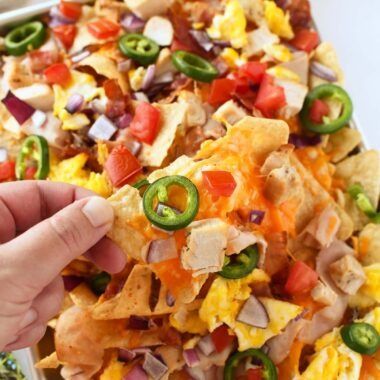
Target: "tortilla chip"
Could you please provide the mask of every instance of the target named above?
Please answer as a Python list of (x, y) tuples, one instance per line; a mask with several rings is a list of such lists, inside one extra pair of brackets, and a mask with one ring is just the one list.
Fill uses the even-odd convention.
[(380, 224), (369, 224), (359, 233), (359, 258), (363, 265), (369, 265), (377, 263), (380, 263)]
[(164, 284), (161, 285), (158, 301), (153, 311), (149, 304), (149, 299), (151, 292), (151, 285), (153, 272), (148, 265), (144, 265), (136, 264), (133, 268), (122, 290), (114, 298), (104, 301), (100, 300), (92, 309), (92, 316), (96, 319), (114, 319), (127, 318), (132, 315), (143, 316), (148, 316), (166, 314), (171, 313), (176, 310), (176, 306), (167, 306), (166, 297), (168, 291)]
[(331, 156), (331, 161), (335, 163), (339, 162), (344, 158), (356, 147), (360, 144), (361, 140), (361, 135), (359, 131), (349, 127), (345, 127), (340, 130), (330, 135), (325, 151)]
[(73, 289), (69, 294), (70, 297), (74, 305), (83, 308), (90, 306), (96, 303), (97, 302), (97, 298), (93, 292), (91, 290), (86, 283), (82, 283)]
[(42, 369), (55, 369), (59, 367), (60, 363), (58, 360), (56, 351), (55, 353), (54, 351), (53, 353), (37, 362), (35, 365), (35, 368)]
[(89, 66), (95, 70), (98, 74), (104, 76), (109, 79), (116, 79), (122, 89), (123, 93), (127, 93), (129, 89), (128, 83), (125, 77), (119, 72), (117, 68), (117, 64), (114, 60), (110, 58), (105, 55), (98, 53), (94, 53), (89, 56), (81, 61), (78, 66)]
[[(362, 185), (372, 204), (377, 208), (380, 192), (380, 153), (374, 150), (369, 150), (350, 157), (337, 164), (336, 168), (335, 177), (344, 181), (347, 187), (353, 184), (358, 183)], [(355, 231), (363, 228), (368, 223), (368, 219), (363, 212), (358, 209), (354, 200), (347, 194), (345, 194), (345, 203), (343, 206), (354, 222), (354, 227)]]
[(178, 128), (184, 121), (187, 110), (187, 105), (182, 103), (174, 103), (172, 104), (158, 104), (154, 105), (161, 111), (161, 128), (153, 144), (149, 145), (144, 143), (139, 158), (140, 162), (144, 166), (158, 167), (161, 166), (168, 153), (168, 152), (176, 137)]

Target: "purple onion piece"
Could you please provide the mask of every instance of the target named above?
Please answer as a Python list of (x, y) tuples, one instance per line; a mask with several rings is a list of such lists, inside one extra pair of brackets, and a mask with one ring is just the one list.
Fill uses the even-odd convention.
[(213, 40), (214, 45), (218, 46), (219, 47), (224, 48), (231, 47), (231, 43), (229, 41)]
[(124, 144), (131, 153), (135, 156), (137, 156), (141, 150), (142, 146), (142, 145), (139, 141), (132, 139), (128, 139), (130, 140), (124, 141)]
[(131, 32), (136, 32), (140, 31), (144, 28), (145, 22), (145, 21), (139, 18), (139, 17), (132, 13), (133, 14), (129, 14), (125, 15), (121, 21), (121, 25), (126, 31)]
[(291, 133), (289, 137), (289, 141), (288, 142), (298, 148), (306, 147), (311, 146), (315, 146), (321, 143), (322, 141), (321, 137), (320, 135), (308, 136), (304, 135), (300, 135), (293, 133)]
[(191, 377), (194, 380), (206, 380), (206, 375), (202, 369), (198, 367), (193, 368), (187, 367), (185, 367), (186, 371)]
[(183, 356), (187, 366), (191, 368), (199, 364), (200, 360), (199, 356), (196, 350), (194, 349), (185, 349), (183, 352)]
[(147, 90), (151, 85), (153, 83), (156, 69), (156, 67), (153, 63), (152, 65), (149, 65), (147, 69), (143, 80), (142, 87), (143, 90)]
[(15, 118), (17, 122), (21, 125), (29, 119), (31, 118), (35, 111), (35, 109), (25, 102), (18, 98), (9, 90), (6, 96), (2, 101), (5, 106), (11, 115)]
[(62, 276), (65, 290), (69, 292), (76, 288), (76, 287), (82, 283), (84, 279), (83, 278), (78, 276), (69, 275), (67, 276)]
[(170, 291), (167, 291), (166, 298), (166, 304), (170, 307), (174, 306), (176, 300), (175, 299), (175, 298)]
[(174, 74), (171, 72), (169, 71), (164, 73), (158, 77), (155, 78), (153, 83), (156, 85), (159, 84), (164, 84), (171, 83), (174, 79)]
[(92, 126), (88, 132), (89, 137), (95, 141), (98, 140), (110, 140), (117, 130), (116, 126), (105, 116), (101, 115), (95, 122)]
[(47, 119), (47, 114), (39, 110), (36, 110), (33, 114), (30, 120), (33, 125), (33, 127), (37, 129), (42, 127), (45, 123)]
[(238, 321), (249, 325), (258, 328), (264, 329), (268, 327), (269, 323), (269, 316), (264, 306), (255, 296), (251, 295), (247, 300), (240, 311), (236, 319)]
[(256, 223), (254, 224), (260, 225), (262, 222), (265, 216), (265, 212), (261, 210), (253, 210), (250, 212), (249, 221), (252, 223)]
[(131, 315), (129, 319), (128, 326), (129, 329), (136, 330), (148, 330), (149, 328), (149, 320), (148, 318)]
[(214, 45), (208, 35), (205, 31), (195, 30), (190, 30), (189, 33), (203, 50), (207, 52), (209, 52), (213, 49)]
[(124, 129), (129, 127), (131, 122), (133, 118), (133, 117), (131, 114), (127, 113), (118, 118), (116, 122), (116, 126), (120, 129)]
[(156, 211), (158, 215), (163, 216), (163, 211), (168, 208), (175, 212), (174, 213), (178, 214), (178, 215), (182, 213), (180, 210), (174, 207), (166, 205), (166, 204), (159, 202), (157, 206), (157, 207)]
[(130, 70), (132, 62), (129, 58), (118, 63), (118, 71), (121, 72), (128, 72)]
[(149, 98), (147, 96), (144, 92), (136, 92), (132, 94), (132, 98), (136, 100), (145, 102), (149, 102)]
[(127, 362), (131, 361), (138, 355), (132, 350), (120, 348), (118, 351), (118, 358), (120, 361)]
[(145, 356), (143, 364), (143, 368), (153, 380), (158, 380), (162, 378), (168, 371), (168, 367), (158, 358), (150, 353), (146, 353)]
[(160, 239), (154, 240), (150, 243), (147, 256), (147, 261), (149, 264), (156, 263), (172, 259), (177, 257), (177, 249), (176, 242), (174, 238), (175, 237), (171, 237), (167, 239)]
[(68, 100), (65, 108), (68, 113), (73, 114), (81, 110), (82, 107), (84, 103), (84, 96), (80, 94), (75, 93), (71, 95)]
[(76, 52), (70, 56), (71, 60), (73, 63), (77, 63), (83, 60), (89, 56), (91, 55), (90, 51), (86, 50), (80, 50), (82, 51)]
[(8, 157), (8, 152), (6, 148), (0, 148), (0, 162), (3, 162), (7, 161)]
[(60, 10), (57, 6), (51, 8), (49, 14), (51, 18), (57, 20), (63, 24), (74, 24), (76, 21), (63, 15)]
[(214, 352), (215, 350), (215, 346), (212, 339), (210, 334), (201, 338), (197, 345), (198, 347), (204, 355), (208, 356)]
[(314, 61), (312, 61), (310, 67), (310, 69), (311, 73), (319, 77), (320, 78), (330, 82), (335, 82), (338, 80), (337, 75), (334, 70), (318, 62)]
[(106, 110), (106, 102), (100, 99), (96, 98), (95, 97), (89, 104), (90, 109), (95, 113), (104, 114)]
[(149, 379), (147, 374), (140, 365), (137, 365), (133, 367), (133, 368), (130, 372), (121, 379), (123, 380), (147, 380)]

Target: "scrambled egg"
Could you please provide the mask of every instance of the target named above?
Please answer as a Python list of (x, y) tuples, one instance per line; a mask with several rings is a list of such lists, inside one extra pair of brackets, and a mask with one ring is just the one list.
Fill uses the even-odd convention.
[[(316, 379), (331, 380), (359, 380), (362, 363), (362, 356), (355, 352), (345, 345), (340, 335), (340, 328), (335, 328), (333, 331), (321, 337), (315, 344), (315, 353), (311, 362), (305, 371), (295, 379), (299, 380), (312, 380)], [(360, 322), (365, 322), (374, 326), (380, 334), (380, 307), (377, 307), (366, 315)]]
[(380, 302), (380, 263), (378, 263), (363, 267), (366, 276), (366, 280), (365, 282), (356, 294), (350, 297), (349, 301), (350, 307), (366, 308), (374, 305)]
[(235, 68), (247, 62), (247, 58), (243, 55), (239, 55), (239, 53), (235, 50), (231, 48), (224, 48), (221, 54), (220, 55), (224, 60), (230, 68)]
[(247, 43), (247, 38), (246, 29), (247, 23), (243, 7), (241, 5), (238, 0), (228, 0), (225, 7), (225, 11), (223, 15), (216, 15), (213, 19), (212, 26), (206, 30), (211, 39), (221, 40), (230, 42), (233, 48), (238, 49), (244, 47)]
[(123, 363), (120, 362), (115, 359), (111, 361), (111, 362), (100, 376), (100, 380), (115, 380), (122, 379), (124, 374), (124, 368)]
[(49, 179), (53, 181), (62, 182), (84, 187), (104, 197), (109, 197), (112, 193), (112, 188), (105, 174), (106, 173), (99, 174), (86, 169), (84, 167), (89, 157), (84, 152), (74, 157), (57, 163), (52, 161), (49, 175)]
[(171, 325), (176, 329), (182, 333), (186, 333), (186, 332), (194, 334), (198, 334), (203, 335), (207, 333), (207, 325), (201, 318), (200, 320), (198, 309), (200, 305), (195, 305), (198, 306), (191, 310), (187, 310), (185, 306), (181, 308), (176, 312), (171, 314), (169, 320)]
[(299, 76), (291, 70), (288, 69), (284, 67), (279, 66), (275, 66), (267, 70), (267, 73), (277, 78), (281, 79), (294, 81), (294, 82), (298, 83), (302, 82)]
[(144, 79), (146, 74), (146, 69), (141, 66), (136, 69), (130, 70), (128, 73), (130, 85), (133, 91), (138, 91), (142, 88)]
[(81, 94), (86, 102), (90, 101), (96, 97), (104, 95), (104, 91), (102, 88), (98, 88), (95, 80), (93, 76), (73, 70), (72, 69), (71, 74), (72, 77), (71, 84), (65, 88), (59, 85), (54, 85), (53, 87), (55, 100), (54, 101), (54, 115), (62, 121), (62, 130), (78, 130), (89, 124), (91, 122), (84, 113), (76, 113), (72, 116), (65, 108), (71, 95), (76, 94)]
[(292, 28), (289, 21), (289, 14), (285, 14), (283, 10), (274, 3), (276, 2), (272, 1), (266, 0), (264, 4), (265, 4), (265, 9), (264, 14), (270, 31), (281, 37), (288, 39), (293, 39), (294, 35)]
[(207, 323), (209, 330), (212, 331), (223, 323), (227, 324), (235, 333), (238, 338), (240, 351), (250, 348), (256, 348), (260, 347), (269, 339), (274, 336), (279, 334), (284, 327), (302, 311), (302, 307), (285, 302), (263, 297), (259, 298), (265, 307), (269, 317), (269, 326), (265, 329), (256, 328), (235, 320), (245, 300), (249, 298), (251, 291), (250, 285), (259, 282), (269, 282), (269, 278), (265, 272), (256, 268), (250, 275), (242, 279), (234, 280), (230, 280), (219, 277), (215, 279), (203, 303), (199, 312), (200, 318)]
[(276, 60), (282, 62), (287, 62), (291, 60), (292, 58), (292, 54), (290, 50), (285, 46), (281, 44), (270, 44), (272, 45), (267, 45), (263, 48), (266, 54), (267, 54), (272, 57)]

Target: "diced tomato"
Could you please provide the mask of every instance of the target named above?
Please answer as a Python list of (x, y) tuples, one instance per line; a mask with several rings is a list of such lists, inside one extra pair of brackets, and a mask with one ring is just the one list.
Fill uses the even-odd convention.
[(310, 120), (314, 123), (319, 124), (323, 123), (323, 117), (328, 116), (330, 111), (329, 107), (325, 101), (319, 99), (315, 99), (311, 107), (309, 112), (309, 116)]
[(110, 38), (115, 37), (117, 36), (120, 30), (120, 25), (114, 22), (104, 18), (91, 22), (87, 25), (88, 30), (95, 38), (102, 39), (106, 39)]
[(141, 165), (135, 156), (123, 145), (120, 145), (113, 149), (108, 158), (105, 164), (105, 169), (112, 183), (115, 187), (119, 187), (127, 183), (130, 178), (132, 177), (142, 169)]
[(25, 173), (25, 179), (30, 180), (36, 179), (34, 177), (37, 171), (37, 168), (32, 166), (28, 167), (27, 166)]
[(75, 37), (76, 37), (77, 29), (75, 25), (63, 25), (53, 28), (53, 32), (55, 36), (62, 44), (67, 50), (71, 48), (73, 44)]
[(246, 77), (254, 84), (259, 84), (262, 80), (264, 76), (265, 72), (267, 68), (267, 64), (266, 63), (254, 62), (248, 62), (239, 67), (239, 76), (242, 77), (242, 76)]
[(297, 261), (290, 270), (288, 278), (285, 284), (285, 291), (289, 294), (300, 294), (308, 292), (316, 286), (318, 279), (318, 274), (311, 268), (307, 265), (301, 261)]
[(223, 196), (227, 197), (231, 196), (236, 187), (236, 182), (234, 178), (230, 172), (226, 171), (203, 171), (202, 173), (203, 183), (208, 191), (215, 196)]
[(74, 2), (70, 2), (62, 1), (60, 4), (59, 9), (63, 16), (73, 20), (78, 20), (80, 17), (82, 12), (82, 8), (81, 4)]
[(284, 89), (279, 86), (275, 86), (273, 78), (269, 75), (265, 74), (262, 81), (254, 106), (261, 111), (264, 116), (270, 118), (275, 116), (275, 112), (281, 108), (286, 105), (286, 101)]
[(129, 129), (131, 133), (141, 141), (150, 145), (154, 142), (159, 130), (160, 116), (160, 111), (149, 103), (143, 102), (137, 106), (135, 111), (135, 115), (132, 121)]
[(217, 352), (221, 352), (233, 342), (235, 338), (235, 336), (229, 334), (228, 328), (226, 325), (222, 325), (216, 329), (211, 333), (211, 337)]
[(209, 96), (208, 101), (211, 105), (216, 106), (222, 104), (230, 99), (235, 91), (236, 84), (235, 80), (224, 78), (222, 79), (216, 79), (212, 82)]
[(302, 29), (297, 32), (295, 36), (290, 42), (290, 44), (297, 48), (297, 49), (302, 50), (308, 53), (309, 53), (318, 46), (319, 42), (319, 37), (317, 33), (317, 32), (307, 29)]
[(16, 179), (15, 178), (15, 162), (13, 161), (7, 161), (0, 163), (0, 182), (8, 181)]
[(54, 51), (45, 51), (36, 50), (29, 52), (28, 55), (30, 62), (30, 67), (32, 72), (40, 74), (41, 73), (48, 67), (58, 62), (60, 57), (58, 53)]
[(113, 79), (108, 79), (110, 80), (106, 80), (103, 84), (103, 87), (105, 91), (105, 93), (108, 99), (113, 100), (122, 100), (124, 99), (124, 95), (122, 90), (117, 80)]
[(63, 63), (56, 63), (45, 69), (44, 74), (46, 78), (47, 81), (51, 84), (59, 84), (57, 85), (65, 86), (70, 82), (71, 78), (71, 74), (69, 68)]
[(252, 368), (247, 371), (247, 380), (262, 380), (262, 369), (260, 368)]

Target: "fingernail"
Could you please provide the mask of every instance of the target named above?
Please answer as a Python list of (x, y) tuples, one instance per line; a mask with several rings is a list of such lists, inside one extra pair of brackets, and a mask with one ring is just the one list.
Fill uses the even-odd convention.
[(38, 316), (38, 314), (36, 310), (32, 308), (33, 309), (29, 309), (22, 320), (19, 326), (20, 331), (33, 323), (37, 320)]
[(104, 198), (98, 197), (92, 197), (85, 205), (82, 209), (83, 214), (84, 214), (92, 225), (92, 226), (96, 228), (102, 226), (106, 224), (112, 223), (114, 214), (112, 207)]

